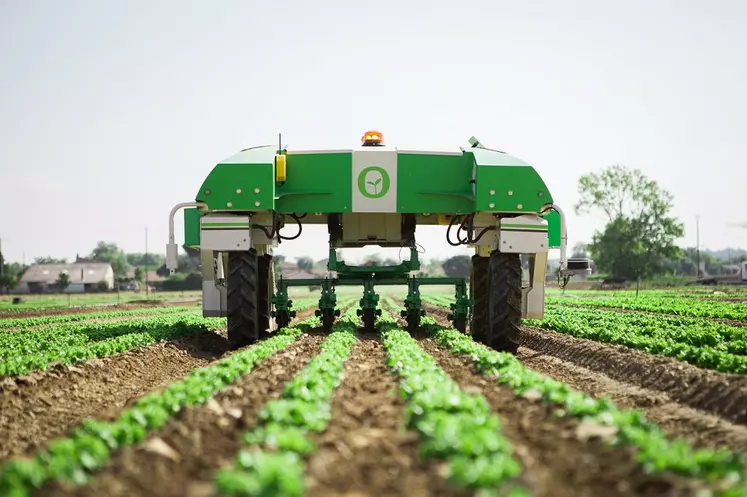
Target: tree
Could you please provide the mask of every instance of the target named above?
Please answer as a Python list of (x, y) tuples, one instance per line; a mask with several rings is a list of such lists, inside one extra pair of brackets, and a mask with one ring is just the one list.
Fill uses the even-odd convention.
[(33, 260), (33, 264), (39, 265), (56, 264), (67, 264), (67, 259), (62, 258), (62, 259), (53, 258), (48, 256), (44, 257), (38, 257)]
[(62, 293), (70, 284), (70, 280), (69, 275), (65, 272), (60, 272), (57, 279), (56, 278), (55, 284), (56, 288)]
[(647, 278), (670, 270), (666, 260), (681, 258), (681, 251), (673, 242), (684, 234), (684, 226), (674, 218), (669, 216), (672, 206), (673, 197), (670, 193), (660, 188), (656, 182), (645, 177), (640, 170), (630, 170), (621, 165), (613, 165), (599, 174), (594, 173), (582, 176), (579, 181), (580, 200), (575, 207), (576, 214), (584, 214), (596, 209), (603, 211), (608, 220), (602, 233), (597, 232), (588, 248), (598, 267), (613, 276), (628, 279)]
[(144, 281), (145, 271), (140, 267), (136, 267), (136, 268), (134, 272), (134, 279), (139, 282), (143, 282)]
[(381, 257), (377, 254), (370, 254), (364, 258), (363, 265), (366, 266), (379, 266), (383, 265), (383, 261)]
[(575, 258), (588, 258), (587, 245), (581, 242), (575, 244), (572, 250), (570, 257)]
[(123, 250), (114, 243), (109, 243), (102, 241), (100, 241), (89, 256), (90, 259), (99, 262), (108, 262), (112, 267), (116, 279), (124, 278), (130, 267), (125, 254)]
[(449, 277), (457, 277), (464, 278), (469, 277), (471, 261), (469, 256), (465, 255), (458, 255), (447, 259), (443, 263), (442, 268), (445, 274)]
[(314, 262), (312, 258), (305, 256), (303, 257), (298, 258), (296, 264), (298, 268), (305, 271), (309, 271), (313, 269)]
[(133, 266), (149, 266), (151, 267), (163, 265), (165, 261), (165, 256), (158, 254), (149, 252), (148, 254), (142, 253), (127, 253), (126, 256), (127, 263)]

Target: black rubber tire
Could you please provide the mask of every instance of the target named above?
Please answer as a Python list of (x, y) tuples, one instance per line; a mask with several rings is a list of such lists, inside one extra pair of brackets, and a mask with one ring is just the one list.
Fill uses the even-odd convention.
[(259, 338), (264, 338), (270, 335), (269, 331), (271, 320), (271, 306), (272, 308), (271, 298), (273, 291), (271, 284), (270, 272), (272, 263), (272, 256), (268, 254), (264, 254), (258, 258), (258, 334)]
[(247, 252), (229, 252), (228, 261), (227, 294), (227, 335), (230, 348), (235, 349), (255, 343), (258, 339), (258, 311), (257, 307), (258, 287), (258, 259), (256, 250), (251, 249)]
[(493, 251), (489, 260), (490, 286), (489, 325), (487, 345), (496, 350), (517, 354), (520, 340), (522, 315), (522, 270), (519, 254), (510, 254)]
[(471, 262), (471, 270), (470, 293), (474, 301), (470, 331), (473, 340), (484, 344), (488, 344), (489, 313), (488, 309), (490, 300), (489, 258), (473, 255)]
[(375, 309), (364, 309), (362, 314), (363, 324), (365, 331), (369, 332), (373, 332), (375, 329)]

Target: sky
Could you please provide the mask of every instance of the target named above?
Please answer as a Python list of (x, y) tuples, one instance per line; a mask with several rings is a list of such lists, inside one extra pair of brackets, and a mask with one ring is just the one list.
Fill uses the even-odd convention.
[[(0, 241), (9, 261), (45, 256), (72, 258), (89, 253), (99, 240), (114, 242), (131, 253), (147, 250), (165, 254), (169, 211), (175, 203), (193, 200), (202, 181), (216, 163), (249, 146), (275, 143), (279, 131), (290, 148), (357, 148), (364, 130), (381, 129), (389, 145), (405, 148), (459, 148), (473, 135), (488, 147), (503, 150), (532, 164), (545, 180), (555, 200), (567, 212), (570, 243), (587, 242), (604, 223), (600, 216), (575, 216), (578, 177), (618, 163), (637, 168), (674, 195), (674, 214), (685, 226), (684, 245), (695, 246), (697, 215), (703, 248), (747, 247), (747, 228), (730, 227), (730, 223), (747, 223), (744, 201), (747, 167), (747, 2), (738, 0), (702, 1), (461, 1), (205, 1), (0, 0)], [(289, 257), (326, 257), (326, 228), (306, 228), (301, 239), (283, 244), (278, 252)], [(443, 227), (417, 231), (426, 259), (467, 252), (447, 245)], [(183, 240), (181, 223), (177, 221), (177, 241)]]

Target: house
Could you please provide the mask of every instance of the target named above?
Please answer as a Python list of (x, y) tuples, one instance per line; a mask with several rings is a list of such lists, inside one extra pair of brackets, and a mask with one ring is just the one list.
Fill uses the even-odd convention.
[[(125, 275), (125, 280), (130, 280), (119, 284), (119, 290), (133, 290), (138, 291), (145, 288), (146, 275), (143, 273), (143, 281), (139, 282), (135, 280), (136, 273), (136, 269), (130, 269)], [(149, 288), (160, 287), (167, 278), (158, 274), (157, 271), (151, 271), (153, 270), (147, 272), (147, 280)]]
[(77, 293), (99, 291), (104, 287), (108, 290), (114, 289), (114, 273), (112, 267), (109, 263), (95, 262), (78, 262), (70, 264), (35, 264), (30, 266), (23, 275), (19, 284), (18, 293), (44, 293), (57, 292), (56, 283), (61, 273), (67, 273), (70, 283), (63, 293)]

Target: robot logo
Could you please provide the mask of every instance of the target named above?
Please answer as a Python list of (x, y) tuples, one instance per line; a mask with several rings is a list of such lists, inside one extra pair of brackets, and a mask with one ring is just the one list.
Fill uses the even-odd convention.
[(357, 184), (360, 194), (369, 199), (378, 199), (386, 196), (390, 188), (390, 178), (388, 173), (384, 168), (376, 166), (370, 166), (363, 169), (358, 175)]

